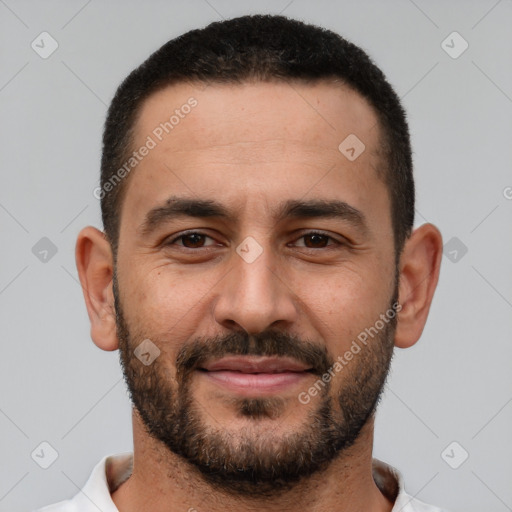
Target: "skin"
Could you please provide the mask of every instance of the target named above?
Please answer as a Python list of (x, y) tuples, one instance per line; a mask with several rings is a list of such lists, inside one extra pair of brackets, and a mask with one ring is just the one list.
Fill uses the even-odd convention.
[[(353, 339), (388, 309), (394, 288), (395, 258), (388, 191), (375, 170), (381, 165), (377, 117), (366, 101), (354, 91), (338, 84), (323, 82), (312, 85), (268, 83), (233, 85), (172, 85), (150, 96), (144, 104), (136, 128), (134, 148), (140, 147), (155, 128), (192, 95), (199, 103), (139, 164), (128, 178), (121, 214), (117, 274), (124, 315), (135, 332), (170, 341), (159, 347), (171, 380), (175, 378), (174, 363), (178, 350), (192, 338), (224, 335), (237, 329), (256, 334), (270, 328), (292, 333), (325, 347), (334, 358), (348, 350)], [(121, 512), (149, 509), (156, 511), (195, 510), (202, 511), (295, 510), (299, 502), (303, 511), (390, 511), (393, 505), (381, 493), (372, 479), (373, 418), (365, 425), (355, 443), (330, 464), (326, 471), (298, 484), (293, 490), (263, 504), (256, 499), (228, 496), (212, 488), (184, 461), (147, 434), (135, 408), (133, 413), (134, 469), (132, 476), (111, 497)], [(438, 279), (443, 242), (437, 227), (426, 223), (416, 229), (406, 243), (400, 259), (399, 301), (401, 305), (395, 336), (395, 347), (406, 348), (414, 344), (422, 333)], [(118, 349), (112, 281), (114, 267), (112, 250), (103, 233), (90, 226), (79, 232), (75, 257), (91, 324), (91, 336), (96, 345), (106, 351)], [(295, 398), (318, 378), (312, 374), (278, 394), (286, 401), (285, 414), (280, 422), (239, 417), (228, 401), (229, 392), (198, 376), (193, 382), (193, 400), (204, 412), (203, 419), (235, 436), (252, 426), (255, 436), (279, 439), (286, 432), (301, 429), (316, 401), (304, 405)], [(146, 236), (140, 232), (147, 212), (166, 201), (170, 195), (191, 198), (214, 199), (233, 212), (232, 220), (181, 218), (163, 224)], [(345, 220), (327, 218), (285, 219), (276, 223), (272, 211), (286, 199), (341, 199), (364, 214), (367, 229), (363, 230)], [(172, 240), (185, 230), (196, 230), (207, 235), (206, 248), (184, 250), (182, 240), (163, 247), (162, 240)], [(340, 153), (337, 146), (350, 134), (356, 134), (367, 148), (353, 163)], [(253, 263), (246, 263), (235, 250), (248, 235), (254, 238), (264, 251)], [(303, 236), (313, 229), (332, 237), (327, 247), (307, 245)], [(335, 397), (348, 373), (342, 373), (331, 381), (330, 394)]]

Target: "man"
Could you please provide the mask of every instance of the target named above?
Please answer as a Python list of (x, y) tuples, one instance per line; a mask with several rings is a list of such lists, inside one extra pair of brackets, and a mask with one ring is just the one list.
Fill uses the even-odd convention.
[(363, 51), (332, 32), (279, 16), (248, 16), (209, 25), (168, 42), (125, 79), (112, 101), (105, 126), (100, 187), (94, 193), (100, 198), (105, 232), (87, 226), (77, 238), (76, 259), (91, 324), (92, 339), (102, 350), (118, 350), (133, 404), (134, 453), (105, 457), (96, 467), (84, 488), (74, 499), (48, 507), (44, 511), (251, 511), (440, 511), (407, 495), (398, 471), (371, 457), (375, 411), (387, 376), (394, 346), (405, 348), (414, 344), (422, 333), (439, 276), (442, 242), (438, 229), (427, 223), (414, 230), (414, 188), (408, 128), (399, 99), (381, 72)]

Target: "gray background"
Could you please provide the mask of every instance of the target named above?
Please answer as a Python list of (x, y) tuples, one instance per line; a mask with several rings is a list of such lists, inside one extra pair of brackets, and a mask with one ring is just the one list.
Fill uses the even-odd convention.
[[(88, 224), (100, 226), (99, 203), (92, 194), (98, 183), (101, 132), (107, 106), (122, 78), (161, 44), (187, 30), (218, 19), (259, 12), (282, 13), (330, 28), (363, 47), (386, 73), (408, 111), (413, 144), (418, 195), (417, 225), (429, 220), (441, 229), (446, 244), (453, 238), (443, 259), (440, 281), (423, 338), (411, 349), (398, 351), (377, 422), (375, 455), (402, 470), (409, 493), (455, 512), (512, 511), (512, 370), (512, 223), (511, 137), (512, 133), (512, 0), (446, 1), (321, 1), (287, 0), (239, 2), (225, 0), (157, 1), (0, 1), (1, 64), (0, 69), (1, 168), (0, 211), (1, 234), (0, 297), (1, 356), (0, 361), (0, 511), (18, 512), (73, 496), (85, 482), (93, 466), (106, 454), (132, 450), (130, 406), (116, 353), (101, 352), (89, 339), (89, 324), (74, 263), (74, 244), (79, 229)], [(59, 453), (49, 469), (42, 469), (30, 455), (45, 440)], [(46, 30), (60, 46), (45, 60), (30, 46)], [(447, 54), (461, 50), (462, 41), (448, 36), (456, 30), (470, 46), (457, 59)], [(457, 470), (449, 467), (462, 461), (465, 449), (470, 456)], [(47, 241), (38, 242), (44, 237), (50, 239), (58, 251), (53, 256)]]

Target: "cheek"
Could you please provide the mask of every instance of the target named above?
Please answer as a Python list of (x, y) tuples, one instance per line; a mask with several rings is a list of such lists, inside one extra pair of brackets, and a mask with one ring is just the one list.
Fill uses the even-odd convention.
[(149, 337), (153, 336), (157, 339), (165, 340), (172, 345), (175, 339), (177, 344), (193, 334), (195, 321), (203, 315), (206, 302), (202, 300), (207, 290), (211, 288), (216, 281), (208, 279), (207, 275), (201, 276), (186, 275), (176, 271), (169, 266), (142, 272), (128, 283), (124, 294), (126, 315), (135, 329)]
[(325, 285), (310, 289), (308, 293), (309, 297), (307, 302), (313, 314), (311, 318), (318, 318), (317, 326), (327, 343), (329, 352), (335, 357), (346, 350), (357, 336), (367, 328), (373, 325), (388, 308), (393, 288), (391, 284), (394, 280), (389, 277), (389, 268), (385, 272), (376, 265), (373, 271), (367, 268), (361, 273), (352, 272), (332, 276)]
[(334, 292), (326, 293), (318, 300), (322, 302), (315, 305), (315, 312), (320, 321), (319, 325), (324, 338), (328, 346), (329, 353), (335, 357), (349, 346), (353, 338), (369, 323), (377, 309), (372, 302), (376, 299), (370, 295), (363, 294), (360, 287), (352, 290), (345, 287), (338, 293)]

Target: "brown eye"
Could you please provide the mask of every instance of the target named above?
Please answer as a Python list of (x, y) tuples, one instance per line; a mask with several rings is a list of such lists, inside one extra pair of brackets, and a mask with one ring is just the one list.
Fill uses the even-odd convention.
[(186, 235), (185, 235), (181, 237), (183, 242), (183, 246), (190, 248), (195, 248), (203, 246), (205, 237), (205, 235), (197, 234), (198, 233), (194, 233)]
[(311, 234), (310, 234), (303, 236), (304, 240), (310, 240), (310, 244), (306, 243), (306, 247), (311, 248), (322, 248), (327, 246), (328, 244), (327, 243), (329, 238), (328, 236), (315, 233)]
[[(343, 244), (332, 237), (326, 234), (319, 232), (310, 232), (302, 235), (298, 240), (304, 240), (303, 244), (297, 243), (296, 246), (309, 249), (319, 249), (330, 248), (334, 246), (341, 245)], [(331, 241), (331, 243), (328, 242)]]
[[(208, 244), (205, 243), (207, 239), (211, 240), (213, 242), (212, 238), (200, 232), (189, 232), (176, 237), (168, 243), (166, 245), (172, 246), (175, 245), (189, 249), (197, 249), (213, 245), (212, 243)], [(181, 244), (176, 242), (181, 241)]]

